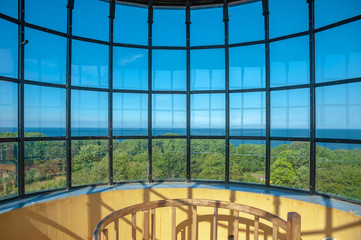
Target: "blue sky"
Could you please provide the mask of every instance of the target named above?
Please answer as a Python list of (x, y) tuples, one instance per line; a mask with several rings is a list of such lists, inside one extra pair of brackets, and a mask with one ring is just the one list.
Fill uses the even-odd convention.
[[(322, 82), (361, 77), (361, 20), (338, 27), (316, 33), (316, 82)], [(25, 47), (25, 79), (34, 81), (66, 84), (66, 38), (26, 27), (25, 38), (30, 41)], [(318, 88), (316, 92), (317, 124), (318, 129), (361, 129), (361, 94), (361, 83)], [(308, 35), (270, 43), (270, 65), (271, 87), (275, 87), (309, 83), (309, 42)], [(76, 86), (108, 88), (109, 47), (105, 45), (73, 40), (72, 47), (72, 84)], [(41, 87), (25, 85), (25, 127), (65, 127), (65, 89)], [(230, 89), (265, 88), (265, 44), (254, 45), (230, 48)], [(148, 90), (148, 49), (114, 46), (113, 88), (117, 89)], [(309, 89), (271, 91), (271, 128), (309, 128)], [(225, 53), (223, 48), (191, 50), (191, 90), (225, 90)], [(186, 50), (153, 50), (152, 63), (153, 90), (186, 91)], [(109, 7), (107, 3), (96, 0), (76, 0), (73, 15), (73, 35), (105, 41), (109, 39)], [(72, 90), (72, 128), (108, 128), (108, 93)], [(308, 7), (305, 0), (270, 0), (270, 38), (278, 37), (308, 30)], [(229, 43), (239, 43), (264, 39), (264, 22), (261, 2), (229, 7)], [(119, 43), (147, 45), (148, 39), (147, 8), (116, 5), (116, 14), (114, 24), (114, 41)], [(231, 93), (231, 128), (248, 128), (265, 129), (265, 95), (263, 91), (254, 93)], [(153, 46), (186, 46), (185, 9), (154, 8)], [(196, 46), (224, 44), (223, 8), (216, 7), (207, 9), (191, 9), (191, 46)], [(114, 93), (113, 112), (114, 128), (146, 128), (148, 123), (148, 98), (147, 94)], [(191, 128), (219, 129), (225, 127), (225, 94), (209, 94), (191, 95)], [(47, 1), (43, 0), (25, 0), (26, 22), (66, 33), (66, 0)], [(153, 95), (153, 127), (170, 129), (186, 127), (185, 94)], [(17, 25), (0, 18), (0, 31), (4, 33), (0, 39), (0, 76), (17, 78)], [(315, 2), (316, 28), (359, 14), (361, 10), (361, 1), (355, 0), (340, 1), (319, 0)], [(16, 84), (0, 81), (0, 128), (17, 127), (17, 91)], [(0, 12), (16, 18), (17, 1), (1, 0)], [(334, 13), (327, 15), (325, 9)]]

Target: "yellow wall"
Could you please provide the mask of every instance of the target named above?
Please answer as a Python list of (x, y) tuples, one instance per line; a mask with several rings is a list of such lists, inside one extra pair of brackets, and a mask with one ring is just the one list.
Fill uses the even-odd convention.
[[(302, 229), (302, 240), (321, 240), (326, 237), (333, 237), (339, 240), (354, 240), (361, 239), (361, 217), (356, 215), (310, 203), (262, 194), (237, 191), (190, 188), (172, 188), (170, 189), (144, 189), (113, 191), (65, 198), (32, 205), (11, 211), (0, 215), (0, 239), (6, 240), (19, 239), (90, 239), (94, 228), (100, 219), (112, 212), (127, 206), (143, 202), (163, 199), (184, 198), (210, 199), (235, 202), (257, 207), (278, 215), (285, 220), (289, 211), (296, 211), (301, 215)], [(170, 209), (157, 210), (157, 222), (156, 235), (157, 239), (169, 240), (171, 235), (170, 220)], [(177, 240), (183, 240), (188, 239), (190, 222), (186, 217), (191, 214), (188, 208), (177, 209)], [(210, 239), (209, 234), (212, 227), (212, 210), (199, 209), (200, 217), (199, 233), (200, 239)], [(233, 225), (228, 223), (232, 220), (226, 210), (219, 215), (218, 239), (226, 240), (228, 235), (232, 233)], [(239, 227), (241, 239), (252, 239), (253, 222), (241, 218)], [(131, 234), (130, 217), (120, 220), (120, 229), (126, 240), (130, 239)], [(265, 224), (261, 225), (267, 237), (263, 236), (259, 239), (271, 239), (272, 235), (269, 228)], [(138, 239), (141, 239), (141, 227), (142, 223), (141, 214), (137, 215)]]

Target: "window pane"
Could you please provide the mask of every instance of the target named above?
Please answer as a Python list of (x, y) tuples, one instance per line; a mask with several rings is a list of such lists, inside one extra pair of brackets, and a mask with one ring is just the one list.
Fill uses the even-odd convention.
[(117, 4), (115, 9), (114, 30), (114, 42), (134, 44), (148, 45), (148, 9), (145, 7), (124, 6), (126, 5)]
[(17, 133), (18, 115), (17, 117), (18, 111), (18, 100), (17, 102), (18, 95), (18, 91), (17, 84), (8, 82), (0, 81), (0, 113), (1, 111), (0, 118), (0, 138), (17, 137), (16, 131)]
[(198, 9), (191, 9), (191, 15), (190, 36), (191, 34), (190, 42), (191, 46), (204, 45), (215, 45), (219, 44), (223, 45), (225, 41), (224, 34), (223, 11), (222, 7), (216, 7), (218, 8)]
[(3, 173), (0, 176), (0, 200), (7, 198), (14, 197), (18, 195), (17, 171), (17, 166), (18, 162), (17, 161), (18, 147), (17, 143), (13, 143), (9, 142), (10, 143), (0, 143), (0, 168)]
[(191, 135), (225, 135), (225, 94), (192, 94), (191, 97)]
[(309, 142), (298, 142), (276, 141), (271, 141), (271, 185), (281, 186), (309, 190), (310, 158), (309, 156), (310, 152), (310, 146)]
[(148, 94), (119, 93), (113, 93), (113, 136), (125, 136), (148, 135)]
[(109, 140), (72, 140), (72, 185), (75, 186), (81, 185), (103, 183), (108, 182), (108, 172), (109, 158), (108, 154), (109, 150), (108, 146)]
[(309, 89), (298, 89), (294, 90), (272, 91), (271, 94), (271, 136), (278, 137), (309, 137), (310, 133), (310, 105), (309, 96), (310, 94)]
[(26, 14), (25, 15), (25, 21), (30, 23), (51, 29), (56, 30), (63, 32), (67, 32), (67, 0), (54, 0), (50, 1), (46, 0), (26, 0), (25, 3)]
[(357, 0), (318, 0), (314, 2), (315, 6), (315, 24), (316, 28), (320, 27), (349, 18), (360, 15), (361, 11), (361, 1)]
[(25, 85), (24, 96), (24, 113), (25, 136), (30, 137), (60, 136), (66, 136), (66, 90), (61, 88), (44, 87), (33, 85)]
[[(0, 75), (7, 77), (17, 78), (18, 65), (17, 60), (18, 62), (18, 25), (7, 21), (0, 18), (0, 31), (7, 34), (3, 34), (0, 38)], [(1, 2), (0, 5), (1, 7)]]
[(67, 42), (66, 38), (47, 33), (29, 28), (25, 28), (25, 35), (27, 40), (28, 38), (29, 43), (25, 45), (25, 64), (24, 69), (25, 73), (25, 79), (35, 81), (57, 83), (62, 84), (66, 84), (66, 56)]
[(0, 1), (0, 13), (1, 13), (5, 14), (14, 18), (17, 18), (18, 16), (18, 1), (12, 0), (4, 0)]
[(230, 77), (229, 88), (232, 89), (260, 88), (265, 88), (265, 47), (264, 43), (259, 45), (255, 45), (240, 47), (233, 47), (229, 49), (229, 79)]
[(113, 180), (116, 181), (139, 180), (145, 181), (147, 179), (148, 165), (148, 140), (137, 139), (133, 139), (123, 140), (118, 139), (113, 141)]
[(185, 22), (186, 20), (185, 13), (186, 13), (185, 9), (169, 10), (171, 9), (154, 9), (153, 16), (153, 36), (152, 40), (153, 40), (152, 44), (155, 46), (186, 46), (186, 26)]
[(316, 136), (322, 138), (330, 138), (353, 139), (361, 139), (361, 94), (360, 96), (361, 88), (361, 83), (353, 83), (347, 84), (316, 88)]
[(361, 38), (361, 21), (358, 21), (317, 33), (315, 37), (316, 51), (316, 82), (324, 82), (344, 79), (361, 77), (361, 44), (360, 46)]
[(361, 200), (361, 145), (355, 144), (324, 143), (317, 143), (316, 160), (316, 189), (317, 191), (330, 194), (357, 200)]
[(153, 90), (186, 90), (186, 51), (180, 50), (153, 50), (152, 55), (152, 70)]
[(304, 37), (293, 38), (281, 41), (274, 42), (270, 44), (270, 77), (271, 87), (283, 86), (290, 85), (305, 84), (309, 83), (309, 78), (310, 74), (309, 67), (309, 40), (308, 36), (302, 36)]
[(270, 37), (272, 38), (304, 31), (307, 31), (309, 27), (308, 14), (308, 5), (307, 1), (303, 0), (269, 0), (269, 7)]
[(265, 165), (266, 143), (265, 141), (243, 140), (230, 140), (230, 177), (229, 177), (231, 181), (237, 181), (257, 183), (261, 184), (265, 184)]
[(261, 40), (265, 38), (264, 18), (263, 16), (262, 1), (258, 1), (253, 3), (243, 4), (235, 6), (229, 6), (229, 39), (230, 43), (236, 43), (252, 41)]
[(191, 90), (220, 90), (225, 89), (225, 56), (224, 49), (208, 49), (204, 50), (192, 50), (191, 53)]
[(210, 180), (225, 180), (225, 140), (207, 139), (191, 139), (191, 179)]
[(187, 152), (187, 139), (155, 139), (153, 142), (152, 154), (153, 153), (152, 161), (153, 179), (176, 179), (181, 180), (186, 178)]
[(85, 91), (72, 90), (71, 111), (71, 116), (72, 136), (108, 136), (108, 94), (103, 92)]
[(170, 134), (175, 135), (186, 135), (186, 94), (154, 94), (153, 97), (153, 111), (152, 115), (153, 127), (153, 135), (166, 135)]
[(73, 40), (72, 47), (72, 85), (77, 86), (92, 87), (107, 88), (109, 79), (108, 78), (108, 57), (109, 49), (107, 45), (98, 44), (86, 42), (81, 41)]
[(265, 136), (266, 128), (265, 130), (266, 120), (266, 100), (265, 92), (251, 92), (249, 93), (234, 93), (230, 94), (230, 135), (235, 136)]
[(73, 35), (85, 37), (95, 39), (107, 41), (109, 40), (109, 3), (104, 1), (96, 0), (74, 0), (73, 21)]
[(114, 56), (113, 79), (113, 89), (123, 89), (144, 90), (148, 90), (148, 50), (146, 49), (127, 48), (119, 47), (114, 47), (113, 52)]
[(25, 192), (28, 193), (60, 188), (66, 188), (66, 145), (65, 141), (33, 141), (31, 142), (25, 142), (24, 148), (25, 167)]

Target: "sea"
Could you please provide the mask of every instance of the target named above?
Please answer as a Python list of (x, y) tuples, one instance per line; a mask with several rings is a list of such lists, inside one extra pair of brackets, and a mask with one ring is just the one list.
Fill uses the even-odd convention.
[[(361, 140), (361, 129), (318, 129), (316, 132), (316, 137), (319, 138), (344, 139), (352, 139)], [(294, 137), (307, 138), (311, 135), (309, 129), (271, 129), (271, 137)], [(73, 137), (86, 136), (108, 136), (108, 128), (73, 128), (71, 133)], [(66, 128), (53, 128), (49, 127), (47, 128), (25, 128), (25, 133), (35, 132), (39, 132), (49, 137), (62, 137), (66, 135)], [(148, 136), (148, 129), (144, 128), (113, 128), (113, 136)], [(255, 129), (230, 129), (230, 136), (265, 136), (266, 134), (265, 130)], [(216, 128), (212, 129), (191, 129), (191, 135), (196, 136), (225, 136), (225, 130)], [(167, 134), (186, 135), (186, 128), (180, 128), (167, 129), (163, 128), (155, 128), (151, 131), (153, 135), (163, 135)], [(318, 143), (318, 145), (332, 149), (348, 149), (361, 148), (361, 144), (350, 144), (328, 143)], [(266, 143), (262, 140), (247, 140), (243, 141), (237, 140), (231, 140), (232, 144), (237, 145), (244, 143), (262, 144)], [(293, 142), (287, 141), (271, 141), (271, 147), (275, 147), (282, 144), (290, 144)], [(0, 128), (0, 133), (12, 132), (12, 133), (16, 132), (17, 128), (5, 128)]]

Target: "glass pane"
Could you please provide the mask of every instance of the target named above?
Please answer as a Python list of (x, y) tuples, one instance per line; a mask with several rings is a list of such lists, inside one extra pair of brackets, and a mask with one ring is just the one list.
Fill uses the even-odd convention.
[(152, 44), (155, 46), (186, 46), (186, 26), (185, 22), (186, 20), (185, 13), (186, 13), (185, 9), (169, 10), (171, 9), (154, 9), (153, 16), (153, 33)]
[(320, 27), (340, 21), (349, 18), (360, 15), (361, 11), (361, 1), (357, 0), (318, 0), (314, 2), (315, 8), (315, 24), (316, 28)]
[(191, 135), (225, 135), (225, 94), (192, 94), (191, 97)]
[(116, 181), (139, 180), (145, 181), (147, 179), (148, 165), (148, 140), (137, 139), (133, 139), (123, 140), (118, 139), (113, 141), (113, 180)]
[(207, 139), (191, 139), (191, 179), (208, 180), (225, 180), (225, 140)]
[(330, 194), (357, 200), (361, 200), (361, 145), (357, 144), (322, 143), (317, 143), (316, 154), (316, 189), (317, 191)]
[(108, 182), (108, 172), (109, 158), (108, 154), (109, 150), (109, 140), (72, 140), (72, 185), (75, 186), (81, 185), (103, 183)]
[(18, 116), (18, 91), (17, 84), (8, 82), (0, 81), (0, 110), (1, 114), (0, 115), (0, 138), (17, 137), (17, 128), (18, 120), (17, 122)]
[(115, 9), (114, 30), (114, 42), (134, 44), (148, 45), (148, 22), (147, 24), (148, 16), (148, 11), (147, 7), (140, 7), (128, 6), (117, 4)]
[(264, 43), (259, 45), (255, 45), (240, 47), (234, 47), (229, 49), (229, 82), (229, 88), (232, 89), (260, 88), (265, 88), (265, 47)]
[(191, 15), (190, 36), (191, 34), (190, 42), (191, 46), (204, 45), (216, 45), (221, 44), (222, 46), (225, 42), (224, 32), (223, 11), (222, 7), (216, 7), (218, 8), (198, 9), (191, 9)]
[(26, 14), (25, 15), (25, 21), (36, 25), (63, 32), (67, 32), (67, 0), (54, 0), (50, 1), (46, 0), (26, 0), (25, 3)]
[(176, 179), (181, 180), (186, 178), (187, 154), (187, 139), (153, 139), (152, 152), (153, 154), (152, 161), (153, 179)]
[(25, 64), (24, 69), (25, 73), (25, 79), (30, 80), (44, 82), (48, 82), (62, 84), (66, 84), (66, 56), (67, 42), (66, 38), (47, 33), (29, 28), (25, 28), (25, 33), (26, 39), (29, 40), (29, 43), (25, 45)]
[(148, 135), (148, 94), (119, 93), (113, 93), (113, 136), (125, 136)]
[(24, 148), (25, 168), (25, 192), (28, 193), (60, 188), (66, 188), (66, 141), (33, 141), (31, 142), (25, 142)]
[(331, 29), (317, 33), (315, 37), (316, 51), (316, 82), (324, 82), (344, 79), (361, 77), (361, 44), (360, 46), (361, 38), (361, 21), (354, 22)]
[(266, 97), (265, 92), (252, 92), (248, 93), (234, 93), (230, 94), (230, 135), (235, 136), (265, 136), (266, 132), (266, 127), (265, 129), (266, 121)]
[(281, 186), (309, 190), (310, 166), (310, 146), (309, 142), (300, 142), (278, 141), (271, 141), (271, 185)]
[(186, 51), (180, 50), (153, 50), (152, 55), (152, 70), (153, 90), (186, 90)]
[(271, 87), (284, 86), (290, 85), (305, 84), (309, 83), (309, 78), (310, 74), (309, 67), (309, 40), (308, 36), (293, 38), (281, 41), (274, 42), (270, 44), (270, 77)]
[(71, 111), (71, 116), (72, 136), (108, 136), (108, 93), (101, 92), (87, 91), (72, 90)]
[(361, 94), (360, 96), (361, 88), (361, 83), (353, 83), (347, 84), (316, 88), (316, 136), (321, 138), (361, 139)]
[(97, 0), (74, 0), (73, 21), (73, 35), (85, 37), (95, 39), (107, 41), (109, 40), (109, 3), (105, 1)]
[(14, 0), (4, 0), (0, 1), (0, 13), (1, 13), (5, 14), (14, 18), (17, 18), (18, 16), (18, 1)]
[(207, 49), (205, 50), (192, 50), (190, 62), (191, 62), (191, 90), (220, 90), (225, 89), (225, 54), (224, 49)]
[(119, 47), (114, 47), (113, 52), (114, 56), (113, 59), (114, 63), (113, 70), (113, 89), (123, 89), (144, 90), (148, 90), (148, 50), (146, 49), (127, 48)]
[(265, 184), (265, 170), (266, 162), (265, 164), (266, 155), (266, 141), (244, 140), (230, 140), (230, 171), (229, 175), (230, 181), (237, 181), (257, 183), (261, 184)]
[(153, 97), (152, 107), (153, 111), (152, 116), (153, 130), (153, 135), (186, 135), (186, 94), (154, 94)]
[(269, 13), (270, 37), (272, 38), (304, 31), (307, 31), (309, 28), (308, 13), (308, 5), (307, 1), (303, 0), (269, 0)]
[(14, 197), (18, 195), (17, 171), (17, 166), (18, 162), (17, 161), (18, 147), (17, 143), (13, 143), (9, 142), (10, 143), (0, 143), (0, 169), (2, 173), (0, 176), (0, 200), (7, 198)]
[[(7, 77), (17, 78), (18, 64), (18, 25), (7, 21), (0, 18), (0, 31), (7, 34), (3, 34), (0, 38), (0, 75)], [(0, 5), (1, 7), (1, 2)]]
[(109, 79), (108, 78), (108, 57), (109, 49), (107, 45), (98, 44), (86, 42), (81, 41), (73, 40), (72, 47), (72, 85), (75, 86), (92, 87), (107, 88)]
[(271, 136), (278, 137), (309, 137), (310, 133), (310, 94), (309, 89), (296, 89), (294, 90), (272, 91), (271, 94)]
[(229, 6), (229, 39), (230, 43), (236, 43), (252, 41), (261, 40), (265, 38), (264, 18), (263, 16), (262, 1), (258, 1), (253, 3), (243, 4), (235, 6)]
[(25, 137), (66, 136), (66, 90), (61, 88), (44, 87), (33, 85), (25, 85), (24, 96), (24, 115)]

